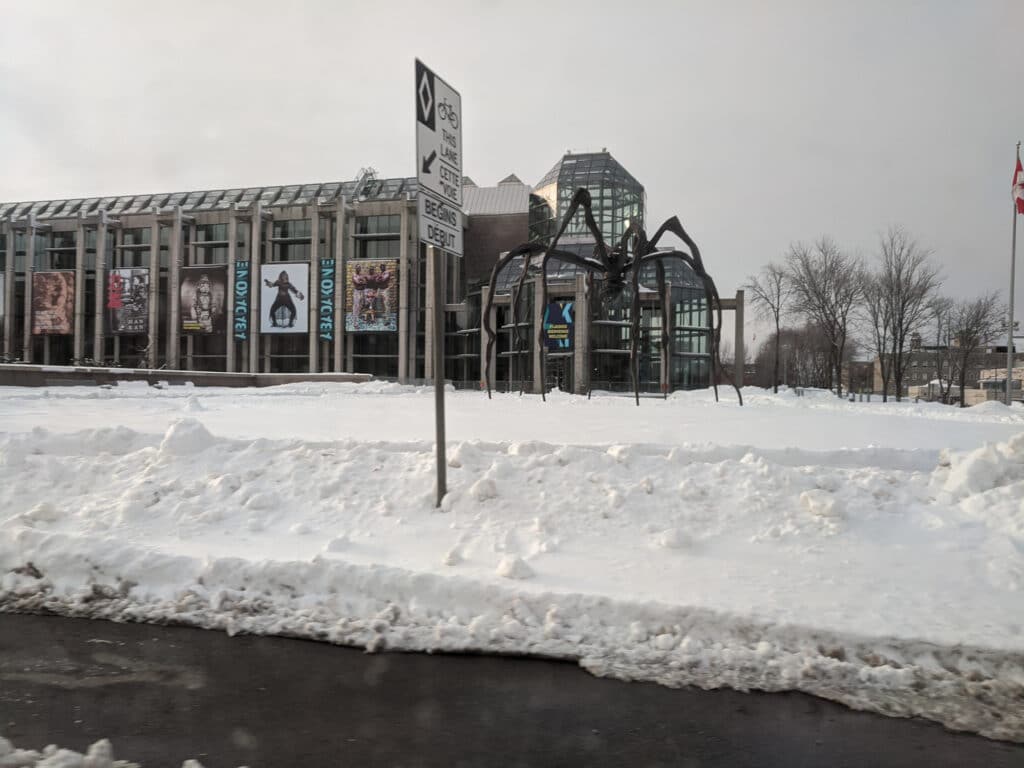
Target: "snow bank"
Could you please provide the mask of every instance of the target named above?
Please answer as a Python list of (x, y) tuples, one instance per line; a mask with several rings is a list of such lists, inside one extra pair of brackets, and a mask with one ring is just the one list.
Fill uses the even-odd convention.
[[(153, 435), (119, 426), (65, 433), (41, 429), (0, 435), (0, 609), (152, 622), (174, 621), (227, 631), (286, 635), (378, 649), (526, 653), (573, 659), (596, 674), (677, 685), (803, 691), (886, 714), (926, 716), (953, 727), (1024, 742), (1024, 629), (1021, 622), (1024, 550), (1020, 533), (1020, 454), (1024, 436), (963, 454), (878, 445), (812, 451), (776, 441), (773, 447), (687, 443), (571, 444), (530, 440), (453, 442), (449, 448), (449, 491), (439, 512), (432, 505), (434, 455), (429, 442), (220, 437), (207, 420), (217, 409), (207, 402)], [(746, 436), (786, 435), (786, 407), (751, 408)], [(550, 406), (617, 415), (619, 405), (582, 400)], [(707, 418), (706, 402), (672, 406), (683, 421)], [(295, 400), (275, 400), (277, 422), (294, 422)], [(666, 413), (633, 408), (638, 419), (662, 419)], [(387, 395), (368, 402), (371, 413), (386, 409)]]
[[(93, 743), (84, 754), (52, 745), (46, 746), (42, 751), (17, 749), (6, 739), (0, 736), (0, 768), (143, 768), (137, 763), (115, 759), (111, 742), (105, 739)], [(203, 768), (202, 764), (192, 759), (187, 759), (181, 764), (181, 768)]]
[(49, 745), (41, 751), (17, 749), (6, 739), (0, 737), (0, 768), (140, 768), (139, 764), (121, 760), (115, 760), (111, 743), (106, 739), (93, 743), (84, 755), (67, 749), (62, 749), (54, 745)]

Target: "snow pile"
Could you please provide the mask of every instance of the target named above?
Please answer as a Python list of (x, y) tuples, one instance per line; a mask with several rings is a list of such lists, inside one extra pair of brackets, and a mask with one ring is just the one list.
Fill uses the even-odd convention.
[[(553, 396), (550, 404), (499, 395), (491, 405), (477, 393), (455, 393), (448, 402), (453, 422), (478, 430), (485, 413), (514, 436), (501, 441), (459, 437), (448, 446), (449, 491), (440, 510), (433, 509), (434, 449), (411, 424), (430, 423), (432, 400), (410, 389), (351, 398), (319, 393), (313, 385), (283, 394), (198, 395), (202, 409), (184, 397), (110, 402), (105, 424), (139, 423), (155, 434), (111, 425), (66, 433), (37, 427), (0, 433), (0, 609), (155, 622), (172, 620), (225, 631), (288, 635), (376, 649), (526, 653), (573, 659), (596, 674), (679, 685), (807, 692), (885, 714), (926, 716), (953, 727), (1024, 742), (1024, 621), (1024, 550), (1020, 529), (1023, 436), (1013, 423), (905, 408), (755, 394), (744, 413), (701, 392), (635, 406), (625, 399)], [(61, 430), (98, 416), (91, 402), (88, 414), (57, 405), (44, 423)], [(345, 415), (341, 422), (362, 436), (320, 439), (325, 414)], [(0, 396), (0, 414), (24, 420), (23, 400), (8, 404)], [(276, 437), (250, 428), (266, 419), (281, 427)], [(980, 434), (994, 434), (1004, 442), (978, 449)], [(818, 420), (817, 451), (803, 444)], [(864, 435), (872, 418), (890, 426)], [(940, 432), (951, 454), (928, 441)], [(587, 431), (558, 435), (573, 424), (587, 424)]]
[(114, 759), (113, 750), (110, 741), (105, 739), (92, 744), (84, 755), (70, 750), (59, 748), (55, 745), (49, 745), (41, 751), (17, 749), (6, 739), (0, 737), (0, 768), (140, 768), (137, 763)]
[(1019, 434), (1004, 443), (989, 444), (970, 452), (945, 459), (942, 464), (950, 469), (944, 478), (943, 489), (958, 499), (1014, 484), (1024, 479), (1024, 434)]

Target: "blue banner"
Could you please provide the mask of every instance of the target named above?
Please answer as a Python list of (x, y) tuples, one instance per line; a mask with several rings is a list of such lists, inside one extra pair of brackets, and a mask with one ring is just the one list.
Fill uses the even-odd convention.
[(235, 340), (244, 341), (248, 339), (250, 299), (250, 261), (235, 261), (235, 272), (233, 289), (234, 293), (234, 316), (233, 320), (234, 336)]
[(336, 259), (320, 259), (319, 289), (319, 338), (324, 341), (334, 341), (335, 315), (336, 287), (335, 272)]
[(573, 349), (574, 302), (570, 301), (550, 302), (545, 309), (543, 321), (544, 340), (546, 349), (553, 351), (567, 351)]

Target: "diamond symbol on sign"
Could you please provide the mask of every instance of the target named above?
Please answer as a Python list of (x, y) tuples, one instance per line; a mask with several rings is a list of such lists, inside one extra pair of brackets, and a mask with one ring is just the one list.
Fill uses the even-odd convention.
[(433, 104), (433, 98), (430, 89), (430, 85), (426, 69), (424, 69), (418, 91), (423, 118), (423, 122), (429, 122), (431, 111)]

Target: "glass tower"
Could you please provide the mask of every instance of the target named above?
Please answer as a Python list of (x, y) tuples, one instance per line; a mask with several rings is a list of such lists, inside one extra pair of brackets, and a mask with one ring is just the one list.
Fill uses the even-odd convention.
[[(618, 241), (633, 219), (644, 225), (645, 188), (617, 161), (606, 151), (578, 154), (568, 153), (538, 182), (530, 201), (530, 239), (545, 239), (553, 236), (559, 223), (567, 211), (573, 196), (579, 188), (587, 188), (591, 195), (595, 220), (606, 242), (610, 244)], [(583, 215), (581, 210), (573, 219), (562, 238), (562, 243), (593, 242), (593, 236), (587, 231)]]

